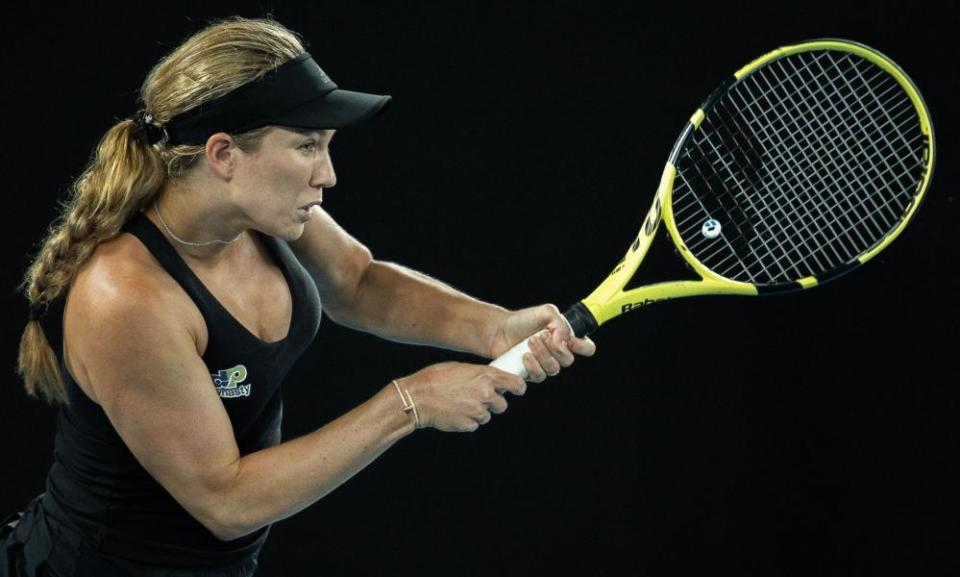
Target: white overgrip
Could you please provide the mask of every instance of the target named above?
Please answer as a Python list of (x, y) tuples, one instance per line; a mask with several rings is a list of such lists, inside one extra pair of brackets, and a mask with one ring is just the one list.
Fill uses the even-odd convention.
[(532, 338), (536, 337), (540, 334), (537, 333), (519, 343), (490, 363), (489, 365), (518, 376), (526, 380), (529, 375), (522, 361), (523, 354), (531, 352), (528, 343)]

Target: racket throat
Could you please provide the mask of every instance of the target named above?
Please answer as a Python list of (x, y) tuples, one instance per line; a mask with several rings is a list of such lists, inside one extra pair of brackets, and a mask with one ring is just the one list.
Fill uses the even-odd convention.
[(716, 295), (736, 295), (753, 296), (759, 293), (754, 285), (729, 281), (718, 281), (711, 279), (702, 280), (680, 280), (656, 283), (622, 292), (615, 298), (605, 302), (591, 302), (588, 297), (582, 304), (589, 310), (600, 325), (613, 318), (634, 310), (659, 302), (686, 297)]

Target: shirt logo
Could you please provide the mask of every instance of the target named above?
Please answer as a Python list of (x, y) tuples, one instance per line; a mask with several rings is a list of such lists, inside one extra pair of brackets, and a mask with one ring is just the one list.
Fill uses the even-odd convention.
[(226, 398), (249, 397), (251, 390), (251, 384), (241, 384), (247, 377), (247, 370), (245, 366), (241, 364), (232, 368), (220, 370), (217, 373), (211, 374), (216, 390), (221, 398)]

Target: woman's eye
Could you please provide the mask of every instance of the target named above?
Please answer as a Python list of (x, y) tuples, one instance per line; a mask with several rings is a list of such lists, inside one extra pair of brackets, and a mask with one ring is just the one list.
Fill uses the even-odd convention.
[(302, 145), (301, 148), (303, 148), (309, 150), (313, 150), (317, 147), (317, 143), (313, 141), (311, 141)]

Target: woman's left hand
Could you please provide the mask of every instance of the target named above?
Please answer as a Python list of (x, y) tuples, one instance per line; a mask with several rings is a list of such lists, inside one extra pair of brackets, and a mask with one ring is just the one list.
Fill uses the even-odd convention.
[(552, 303), (510, 312), (500, 324), (491, 345), (492, 358), (496, 358), (521, 341), (537, 333), (536, 337), (529, 340), (530, 352), (523, 355), (523, 362), (528, 374), (527, 380), (540, 383), (549, 376), (555, 376), (563, 368), (570, 366), (574, 361), (575, 356), (592, 356), (596, 350), (596, 344), (587, 337), (579, 338), (574, 335), (571, 326), (556, 307)]

